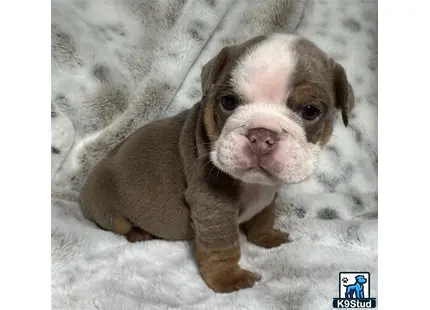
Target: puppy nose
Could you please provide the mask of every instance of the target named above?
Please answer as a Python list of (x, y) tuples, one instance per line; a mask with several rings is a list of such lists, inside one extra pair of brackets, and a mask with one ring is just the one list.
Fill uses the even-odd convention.
[(248, 131), (247, 137), (251, 144), (251, 151), (259, 155), (265, 155), (272, 151), (275, 147), (278, 141), (278, 134), (275, 132), (267, 129), (261, 128), (256, 128)]

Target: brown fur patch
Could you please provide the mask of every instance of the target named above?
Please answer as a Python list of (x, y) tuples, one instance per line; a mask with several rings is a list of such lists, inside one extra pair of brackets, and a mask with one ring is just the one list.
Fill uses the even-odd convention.
[[(303, 38), (301, 38), (294, 47), (299, 56), (298, 60), (296, 73), (293, 77), (292, 84), (293, 88), (299, 88), (307, 84), (312, 87), (305, 87), (311, 92), (307, 96), (303, 91), (299, 96), (303, 99), (310, 99), (323, 98), (327, 106), (325, 113), (325, 117), (319, 122), (315, 123), (320, 125), (313, 125), (314, 128), (305, 128), (307, 133), (308, 141), (315, 143), (319, 140), (323, 142), (327, 137), (329, 129), (324, 128), (326, 121), (334, 121), (333, 117), (335, 112), (334, 108), (341, 110), (343, 123), (347, 126), (349, 114), (354, 104), (354, 94), (351, 86), (348, 82), (344, 68), (337, 63), (312, 42)], [(315, 134), (319, 132), (323, 134)]]
[(288, 106), (294, 110), (298, 110), (304, 106), (311, 104), (323, 109), (324, 112), (326, 112), (328, 104), (332, 99), (330, 97), (326, 89), (318, 84), (307, 82), (298, 85), (293, 88), (291, 95), (288, 102)]
[(322, 131), (321, 132), (319, 140), (321, 141), (322, 145), (326, 145), (330, 138), (333, 132), (333, 125), (332, 121), (327, 121)]
[(248, 221), (244, 223), (241, 227), (247, 237), (248, 241), (256, 245), (266, 248), (271, 248), (276, 247), (282, 244), (289, 242), (288, 238), (288, 234), (283, 232), (278, 229), (273, 228), (275, 217), (275, 205), (273, 201), (272, 203)]
[(330, 104), (333, 100), (327, 92), (325, 88), (316, 84), (305, 82), (292, 89), (292, 93), (288, 100), (287, 105), (300, 116), (301, 109), (307, 105), (313, 105), (320, 109), (323, 113), (323, 115), (319, 120), (313, 121), (309, 121), (303, 120), (303, 123), (308, 142), (315, 143), (319, 141), (325, 144), (330, 136), (331, 134), (333, 109), (334, 111), (333, 104)]
[(216, 141), (216, 140), (219, 136), (221, 132), (219, 128), (215, 119), (216, 115), (214, 109), (213, 103), (209, 103), (205, 105), (204, 110), (204, 123), (207, 135), (209, 139), (212, 143)]

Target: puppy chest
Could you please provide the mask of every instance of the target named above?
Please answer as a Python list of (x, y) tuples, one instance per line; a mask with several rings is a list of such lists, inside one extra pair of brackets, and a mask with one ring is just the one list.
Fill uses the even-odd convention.
[(278, 189), (277, 187), (257, 184), (245, 184), (241, 196), (241, 206), (239, 212), (238, 219), (239, 225), (249, 220), (257, 214), (259, 213), (272, 202), (276, 193)]

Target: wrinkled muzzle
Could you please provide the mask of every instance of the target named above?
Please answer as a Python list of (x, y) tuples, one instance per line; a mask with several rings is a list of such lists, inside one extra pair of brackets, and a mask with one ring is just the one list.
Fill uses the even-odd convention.
[(318, 145), (307, 142), (306, 135), (299, 118), (284, 105), (276, 104), (249, 104), (237, 108), (227, 120), (225, 125), (211, 152), (211, 159), (218, 168), (231, 176), (248, 183), (273, 184), (301, 182), (311, 175), (315, 168), (320, 149)]

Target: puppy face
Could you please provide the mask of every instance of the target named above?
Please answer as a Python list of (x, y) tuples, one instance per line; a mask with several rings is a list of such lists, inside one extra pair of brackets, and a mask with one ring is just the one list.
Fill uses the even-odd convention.
[(284, 34), (274, 34), (254, 38), (240, 45), (226, 47), (213, 59), (203, 67), (201, 78), (204, 97), (204, 121), (207, 134), (211, 142), (211, 150), (210, 157), (215, 166), (231, 176), (244, 182), (270, 185), (301, 182), (312, 174), (317, 162), (319, 152), (331, 137), (336, 110), (341, 112), (346, 127), (349, 111), (353, 104), (353, 94), (343, 68), (312, 43), (300, 37)]

